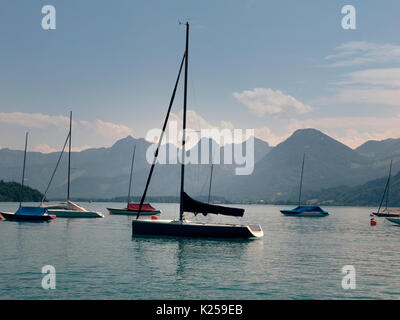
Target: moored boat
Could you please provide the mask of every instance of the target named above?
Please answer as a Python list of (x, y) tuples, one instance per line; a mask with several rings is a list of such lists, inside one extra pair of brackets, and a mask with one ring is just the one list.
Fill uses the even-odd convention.
[(105, 217), (102, 213), (95, 211), (89, 211), (75, 203), (67, 199), (67, 202), (63, 203), (44, 205), (42, 207), (47, 209), (49, 213), (57, 217), (62, 218), (94, 218)]
[(391, 217), (392, 218), (388, 217), (386, 219), (391, 222), (397, 224), (399, 224), (400, 226), (400, 218), (398, 217), (399, 218)]
[[(107, 208), (110, 214), (115, 215), (137, 215), (139, 211), (139, 209), (140, 203), (129, 203), (127, 207), (122, 209), (114, 208)], [(147, 215), (145, 216), (152, 215), (157, 215), (161, 213), (160, 210), (158, 210), (153, 207), (148, 203), (144, 203), (141, 210), (141, 215)]]
[(373, 215), (380, 217), (400, 217), (400, 210), (398, 209), (392, 209), (388, 208), (378, 212), (373, 212)]
[(329, 215), (329, 213), (318, 206), (299, 206), (295, 208), (290, 210), (281, 210), (281, 213), (288, 216), (310, 217), (320, 217)]
[[(41, 207), (46, 208), (50, 214), (54, 215), (60, 218), (103, 218), (104, 214), (100, 212), (96, 211), (89, 211), (75, 203), (70, 200), (70, 182), (71, 160), (71, 151), (72, 123), (72, 110), (70, 113), (70, 117), (69, 132), (63, 148), (61, 152), (55, 168), (44, 195), (41, 203)], [(67, 197), (66, 202), (55, 204), (45, 205), (43, 204), (48, 190), (51, 184), (65, 149), (67, 142), (69, 142), (68, 161), (68, 174), (67, 193)]]
[[(187, 220), (184, 216), (184, 212), (190, 212), (195, 214), (218, 214), (237, 217), (242, 217), (244, 213), (244, 209), (227, 207), (223, 206), (200, 202), (193, 199), (184, 192), (185, 147), (186, 141), (185, 131), (186, 127), (187, 95), (188, 61), (189, 55), (189, 23), (186, 21), (186, 47), (168, 109), (152, 164), (139, 207), (137, 216), (132, 222), (132, 232), (133, 236), (161, 236), (184, 237), (207, 238), (221, 238), (225, 239), (242, 238), (259, 238), (263, 236), (263, 232), (260, 224), (246, 224), (206, 223), (196, 222)], [(181, 169), (180, 200), (179, 219), (175, 220), (159, 220), (155, 219), (149, 220), (139, 219), (151, 178), (157, 159), (158, 153), (166, 127), (175, 96), (183, 65), (185, 64), (184, 94), (183, 113), (183, 127)]]
[(7, 220), (24, 221), (46, 221), (50, 220), (55, 219), (55, 216), (50, 214), (46, 208), (29, 206), (22, 206), (25, 175), (26, 158), (28, 139), (28, 133), (26, 133), (25, 141), (25, 145), (23, 165), (23, 169), (21, 185), (20, 194), (20, 201), (18, 210), (14, 213), (8, 212), (0, 212), (1, 216)]
[(0, 213), (6, 220), (21, 221), (47, 221), (52, 220), (56, 218), (55, 216), (48, 213), (47, 209), (39, 207), (21, 206), (20, 206), (18, 210), (14, 213), (6, 212), (0, 212)]
[(302, 187), (303, 177), (305, 158), (305, 154), (304, 152), (303, 156), (301, 173), (299, 191), (298, 205), (296, 208), (289, 210), (280, 210), (280, 212), (284, 215), (288, 216), (305, 217), (320, 217), (327, 216), (330, 214), (329, 213), (318, 206), (302, 206), (301, 203), (301, 199)]
[[(135, 156), (136, 144), (133, 150), (131, 165), (129, 183), (128, 193), (127, 200), (127, 206), (124, 208), (107, 208), (108, 212), (109, 210), (110, 215), (137, 215), (139, 210), (140, 204), (141, 203), (134, 203), (130, 202), (131, 194), (131, 190), (133, 171)], [(161, 213), (160, 210), (158, 210), (153, 207), (148, 203), (143, 203), (141, 209), (142, 216), (143, 215), (147, 215), (145, 216), (153, 215), (157, 215)]]
[[(383, 217), (400, 217), (400, 209), (396, 208), (388, 208), (389, 200), (390, 183), (391, 177), (392, 165), (393, 161), (391, 159), (390, 165), (388, 178), (385, 187), (383, 195), (378, 209), (377, 212), (372, 212), (374, 216)], [(381, 207), (382, 207), (384, 200), (385, 202), (385, 207), (381, 212)]]
[(233, 224), (211, 223), (205, 223), (186, 220), (181, 221), (179, 220), (134, 220), (132, 224), (132, 231), (134, 235), (148, 235), (180, 237), (209, 238), (225, 238), (229, 239), (240, 238), (246, 239), (247, 238), (258, 238), (263, 236), (263, 232), (259, 224)]

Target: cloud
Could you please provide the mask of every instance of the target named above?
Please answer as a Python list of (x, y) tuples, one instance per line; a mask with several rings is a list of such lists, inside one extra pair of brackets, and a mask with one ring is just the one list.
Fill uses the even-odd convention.
[(352, 72), (344, 75), (345, 80), (335, 83), (341, 85), (367, 85), (382, 86), (387, 87), (400, 88), (400, 68), (383, 68), (379, 69), (368, 69), (360, 71)]
[(33, 147), (32, 151), (43, 153), (49, 153), (56, 152), (57, 150), (51, 147), (47, 144), (40, 144)]
[(312, 111), (314, 109), (310, 106), (302, 103), (291, 96), (283, 94), (281, 91), (268, 88), (256, 88), (252, 90), (246, 90), (241, 93), (234, 92), (233, 95), (237, 100), (249, 109), (251, 113), (255, 114), (256, 116), (261, 117), (266, 114), (287, 116), (294, 114), (304, 114)]
[(69, 118), (65, 116), (60, 115), (54, 116), (37, 113), (28, 113), (16, 112), (8, 113), (0, 112), (0, 123), (4, 123), (22, 126), (28, 128), (37, 128), (41, 129), (51, 127), (67, 126), (69, 122)]
[(324, 57), (327, 62), (325, 66), (334, 67), (342, 67), (360, 65), (371, 63), (383, 63), (400, 62), (400, 45), (388, 44), (381, 44), (362, 41), (353, 41), (344, 43), (335, 48), (335, 53)]
[(314, 104), (324, 105), (335, 104), (339, 103), (342, 104), (346, 103), (356, 105), (360, 105), (399, 106), (400, 104), (400, 89), (371, 88), (339, 88), (336, 93), (330, 96), (317, 98), (313, 100)]
[(267, 142), (270, 146), (275, 146), (286, 139), (290, 136), (291, 132), (287, 132), (287, 133), (281, 136), (279, 136), (272, 132), (270, 128), (266, 127), (262, 127), (264, 128), (255, 128), (254, 131), (254, 136), (257, 138)]
[(132, 130), (128, 127), (124, 125), (114, 123), (110, 122), (106, 122), (101, 120), (95, 120), (95, 122), (93, 123), (86, 123), (85, 125), (89, 126), (93, 126), (97, 132), (99, 134), (104, 137), (107, 137), (115, 139), (119, 139), (127, 136), (128, 135), (132, 135)]
[(335, 103), (343, 103), (369, 105), (373, 105), (400, 106), (400, 68), (383, 68), (379, 69), (367, 69), (346, 74), (342, 76), (343, 80), (336, 82), (335, 87), (336, 93), (330, 96), (315, 99), (312, 103), (324, 105)]
[[(244, 127), (241, 133), (237, 130), (242, 128), (235, 128), (232, 122), (224, 120), (222, 120), (217, 124), (212, 124), (193, 110), (187, 110), (186, 133), (186, 148), (189, 149), (196, 145), (201, 138), (211, 138), (221, 145), (233, 143), (240, 143), (249, 138), (250, 133)], [(181, 136), (183, 112), (182, 110), (177, 113), (171, 113), (164, 137), (162, 142), (163, 144), (170, 143), (180, 147), (181, 143)], [(159, 137), (160, 129), (152, 129), (148, 131), (145, 139), (153, 143), (158, 141)]]
[[(18, 132), (22, 128), (31, 132), (30, 138), (37, 143), (33, 150), (45, 153), (53, 152), (61, 148), (69, 129), (69, 117), (61, 115), (49, 115), (38, 113), (11, 112), (11, 113), (0, 112), (0, 123), (9, 125), (0, 129), (8, 133), (12, 131)], [(75, 119), (72, 124), (73, 130), (73, 142), (72, 151), (79, 151), (96, 146), (104, 146), (113, 144), (117, 140), (133, 134), (131, 129), (125, 125), (105, 121), (98, 119), (92, 121), (80, 120)], [(2, 138), (6, 139), (3, 132)]]
[[(44, 129), (54, 127), (60, 127), (69, 131), (69, 117), (58, 115), (53, 116), (37, 113), (26, 113), (18, 112), (6, 113), (0, 112), (0, 123), (4, 123), (21, 126), (27, 128)], [(73, 121), (73, 127), (85, 127), (96, 130), (99, 135), (106, 137), (124, 137), (132, 133), (132, 130), (127, 126), (110, 122), (106, 122), (98, 119), (92, 122), (83, 120)]]

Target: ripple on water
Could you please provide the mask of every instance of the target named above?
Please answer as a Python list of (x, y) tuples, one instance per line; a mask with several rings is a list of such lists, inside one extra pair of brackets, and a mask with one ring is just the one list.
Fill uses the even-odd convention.
[[(262, 240), (246, 241), (229, 241), (165, 238), (131, 238), (131, 222), (134, 217), (108, 215), (105, 209), (110, 204), (100, 203), (85, 204), (88, 208), (103, 211), (105, 219), (58, 219), (53, 223), (36, 224), (0, 221), (0, 232), (2, 239), (0, 250), (0, 299), (240, 299), (395, 299), (399, 298), (400, 262), (397, 246), (400, 235), (400, 229), (382, 219), (378, 219), (378, 225), (372, 229), (369, 224), (370, 208), (334, 207), (327, 208), (331, 216), (318, 219), (299, 218), (282, 216), (278, 211), (284, 207), (264, 205), (247, 205), (244, 220), (262, 224), (265, 235)], [(49, 291), (41, 289), (41, 267), (47, 264), (54, 265), (57, 272), (57, 289)], [(344, 290), (341, 286), (343, 265), (353, 265), (356, 270), (356, 290)], [(177, 204), (154, 204), (163, 211), (164, 218), (176, 218)], [(0, 210), (11, 210), (18, 204), (0, 204)], [(214, 217), (214, 221), (231, 221), (225, 217)]]

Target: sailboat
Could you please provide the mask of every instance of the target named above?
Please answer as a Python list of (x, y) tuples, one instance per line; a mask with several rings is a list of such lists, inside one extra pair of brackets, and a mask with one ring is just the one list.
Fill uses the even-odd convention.
[[(140, 203), (132, 203), (130, 202), (131, 194), (131, 190), (132, 178), (133, 170), (135, 155), (136, 146), (135, 144), (133, 151), (131, 166), (129, 184), (127, 201), (127, 205), (126, 208), (117, 209), (115, 208), (107, 208), (108, 212), (109, 210), (110, 215), (137, 215)], [(142, 207), (142, 212), (141, 210), (142, 215), (157, 215), (161, 213), (161, 212), (153, 207), (148, 203), (144, 203)]]
[[(400, 217), (400, 209), (388, 208), (389, 196), (390, 185), (392, 166), (392, 161), (391, 159), (390, 165), (388, 178), (386, 184), (382, 198), (377, 212), (373, 212), (374, 216), (385, 217)], [(385, 207), (381, 212), (381, 209), (384, 199), (385, 201)]]
[[(66, 142), (69, 141), (68, 162), (68, 176), (67, 193), (67, 197), (66, 202), (57, 204), (43, 205), (43, 198), (41, 207), (46, 208), (52, 214), (58, 217), (63, 218), (101, 218), (105, 216), (101, 213), (96, 211), (89, 211), (75, 203), (70, 200), (70, 182), (71, 160), (71, 149), (72, 127), (72, 110), (70, 113), (70, 122), (69, 133)], [(66, 143), (65, 143), (52, 177), (51, 177), (47, 190), (51, 183), (65, 147)], [(45, 193), (46, 196), (47, 189)]]
[[(186, 124), (187, 98), (188, 62), (189, 52), (189, 23), (186, 21), (186, 47), (170, 102), (165, 120), (153, 161), (139, 207), (137, 216), (132, 222), (132, 232), (133, 236), (162, 236), (185, 237), (210, 238), (258, 238), (263, 236), (263, 230), (259, 224), (239, 224), (217, 223), (206, 223), (189, 221), (184, 216), (184, 212), (201, 213), (204, 215), (211, 214), (218, 214), (230, 216), (241, 217), (244, 215), (244, 209), (221, 206), (202, 203), (193, 199), (184, 191), (185, 167), (185, 148), (186, 138), (185, 134)], [(184, 64), (185, 65), (184, 86), (183, 119), (182, 153), (180, 185), (180, 202), (179, 219), (173, 220), (157, 220), (139, 219), (158, 154), (161, 142), (164, 135), (170, 112), (175, 96), (181, 73)]]
[(20, 202), (18, 210), (14, 213), (8, 212), (0, 212), (0, 215), (4, 217), (6, 220), (27, 221), (47, 221), (52, 220), (56, 218), (55, 216), (50, 214), (46, 208), (29, 206), (22, 206), (23, 196), (23, 192), (25, 176), (26, 157), (27, 149), (28, 137), (28, 133), (26, 133), (24, 154), (23, 169), (21, 185), (20, 196)]
[(305, 152), (303, 155), (302, 166), (300, 182), (299, 191), (298, 205), (296, 208), (289, 210), (280, 210), (281, 213), (287, 216), (308, 217), (320, 217), (327, 216), (330, 214), (318, 206), (302, 206), (301, 203), (301, 199), (302, 185), (304, 168), (305, 156)]

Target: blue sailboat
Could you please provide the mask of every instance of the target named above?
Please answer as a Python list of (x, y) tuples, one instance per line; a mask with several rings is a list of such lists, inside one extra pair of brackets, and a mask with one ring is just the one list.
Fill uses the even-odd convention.
[(281, 213), (287, 216), (309, 217), (318, 217), (327, 216), (330, 214), (329, 213), (318, 206), (302, 206), (301, 203), (301, 197), (302, 185), (304, 168), (305, 154), (303, 154), (303, 158), (302, 165), (301, 175), (299, 191), (299, 196), (298, 205), (296, 208), (289, 210), (280, 210)]
[(30, 221), (48, 221), (56, 218), (54, 216), (49, 214), (47, 208), (27, 206), (22, 206), (23, 196), (23, 191), (25, 175), (26, 156), (27, 148), (28, 137), (28, 133), (26, 133), (25, 146), (23, 167), (23, 171), (22, 178), (20, 196), (20, 204), (18, 209), (15, 213), (9, 212), (0, 212), (1, 215), (7, 220)]
[(55, 216), (49, 214), (46, 208), (39, 207), (25, 206), (20, 206), (16, 212), (14, 213), (5, 212), (1, 212), (1, 215), (7, 220), (12, 220), (17, 221), (15, 220), (32, 221), (48, 221), (56, 218), (55, 217)]

